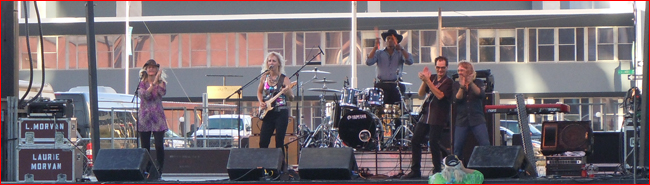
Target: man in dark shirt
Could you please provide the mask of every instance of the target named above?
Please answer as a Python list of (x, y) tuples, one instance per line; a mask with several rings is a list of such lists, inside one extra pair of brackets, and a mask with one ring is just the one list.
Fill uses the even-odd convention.
[(429, 146), (432, 157), (432, 162), (434, 166), (434, 173), (441, 171), (441, 156), (447, 156), (447, 152), (439, 143), (442, 133), (443, 128), (448, 124), (448, 120), (452, 96), (452, 81), (447, 75), (448, 59), (442, 56), (435, 58), (435, 64), (437, 75), (431, 75), (427, 67), (422, 71), (417, 74), (422, 81), (418, 93), (421, 97), (426, 94), (425, 101), (421, 107), (420, 118), (416, 124), (412, 141), (412, 161), (411, 172), (402, 178), (421, 178), (421, 152), (423, 142), (427, 133), (429, 133)]
[(465, 61), (461, 61), (458, 66), (458, 71), (459, 79), (453, 85), (453, 90), (454, 104), (456, 112), (456, 116), (454, 126), (454, 144), (453, 146), (454, 154), (461, 156), (468, 132), (471, 131), (474, 135), (480, 146), (490, 145), (482, 101), (485, 97), (485, 85), (483, 81), (479, 79), (476, 79), (476, 73), (471, 63)]

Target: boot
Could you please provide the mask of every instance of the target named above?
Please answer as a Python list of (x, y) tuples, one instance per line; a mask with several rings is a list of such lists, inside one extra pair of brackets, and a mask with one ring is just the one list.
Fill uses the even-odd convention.
[(421, 178), (421, 172), (419, 171), (413, 170), (407, 174), (400, 179), (417, 179)]

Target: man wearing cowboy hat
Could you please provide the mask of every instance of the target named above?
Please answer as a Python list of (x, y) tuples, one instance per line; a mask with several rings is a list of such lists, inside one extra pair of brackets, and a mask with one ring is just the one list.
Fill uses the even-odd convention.
[[(411, 65), (413, 64), (413, 59), (410, 53), (409, 53), (399, 44), (403, 38), (395, 29), (389, 29), (388, 31), (381, 34), (386, 46), (384, 50), (378, 50), (380, 43), (379, 38), (376, 38), (375, 45), (367, 58), (366, 63), (369, 67), (377, 63), (376, 71), (378, 82), (375, 83), (374, 87), (382, 89), (384, 97), (384, 104), (399, 104), (402, 100), (400, 93), (404, 93), (405, 88), (404, 84), (397, 84), (401, 77), (404, 64)], [(397, 128), (401, 125), (401, 121), (399, 119), (395, 119), (395, 128)], [(399, 89), (397, 89), (397, 85), (399, 85)], [(402, 138), (398, 136), (397, 138)]]

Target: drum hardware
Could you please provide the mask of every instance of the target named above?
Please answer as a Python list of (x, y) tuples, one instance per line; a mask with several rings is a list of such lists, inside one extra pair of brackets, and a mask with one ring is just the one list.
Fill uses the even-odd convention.
[[(300, 114), (300, 122), (299, 127), (298, 125), (300, 131), (299, 133), (301, 137), (299, 138), (305, 138), (300, 144), (302, 146), (307, 146), (308, 141), (311, 139), (311, 131), (308, 126), (304, 124), (304, 116)], [(308, 84), (318, 79), (318, 74), (330, 74), (330, 72), (318, 70), (317, 68), (312, 69), (314, 70), (304, 71), (299, 71), (302, 73), (314, 73), (314, 76), (312, 78), (305, 82), (300, 82), (300, 84), (299, 88), (300, 94), (304, 94), (304, 90), (303, 85)], [(330, 89), (326, 88), (324, 83), (323, 88), (311, 88), (307, 90), (314, 91), (318, 91), (323, 93), (328, 92), (338, 92), (334, 89)], [(301, 96), (300, 102), (301, 106), (305, 107), (304, 106), (303, 104), (304, 100), (304, 96)], [(308, 135), (307, 136), (307, 138), (303, 137), (302, 134)]]
[(401, 84), (405, 85), (409, 85), (409, 86), (413, 84), (409, 82), (398, 82)]
[[(330, 127), (334, 125), (328, 123), (329, 121), (326, 122), (327, 118), (326, 105), (325, 94), (328, 92), (340, 92), (337, 90), (335, 91), (321, 91), (323, 94), (320, 95), (320, 101), (319, 99), (321, 110), (321, 122), (317, 128), (314, 131), (308, 138), (303, 147), (308, 147), (312, 145), (312, 141), (314, 141), (313, 144), (320, 148), (335, 147), (339, 143), (338, 138), (335, 132), (335, 130)], [(318, 90), (326, 89), (329, 90), (334, 90), (332, 89), (327, 89), (324, 83), (323, 88)], [(315, 139), (317, 135), (320, 136), (316, 141)], [(317, 88), (311, 88), (308, 90), (312, 91), (312, 89), (319, 89)], [(333, 142), (332, 138), (336, 138)]]
[(317, 80), (312, 82), (315, 83), (321, 83), (325, 84), (336, 83), (336, 81), (330, 80), (326, 80), (325, 78), (322, 80)]

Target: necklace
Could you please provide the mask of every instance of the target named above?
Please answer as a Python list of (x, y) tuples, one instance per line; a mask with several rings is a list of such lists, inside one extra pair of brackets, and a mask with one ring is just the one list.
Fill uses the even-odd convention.
[(274, 78), (272, 78), (269, 74), (269, 82), (272, 84), (277, 84), (277, 83), (279, 79), (279, 76), (281, 75), (279, 75)]

